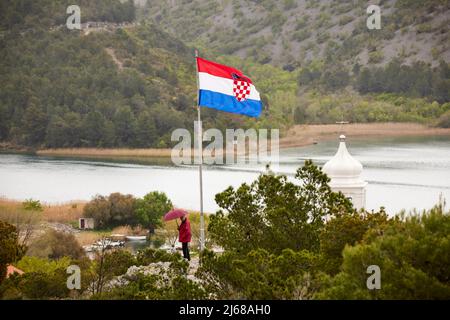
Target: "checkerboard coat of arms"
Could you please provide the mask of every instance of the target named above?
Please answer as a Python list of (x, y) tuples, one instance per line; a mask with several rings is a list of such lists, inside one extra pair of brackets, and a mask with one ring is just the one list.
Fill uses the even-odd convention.
[(251, 83), (248, 78), (237, 76), (239, 75), (233, 74), (233, 92), (235, 97), (239, 102), (244, 101), (245, 101), (250, 94), (251, 88)]

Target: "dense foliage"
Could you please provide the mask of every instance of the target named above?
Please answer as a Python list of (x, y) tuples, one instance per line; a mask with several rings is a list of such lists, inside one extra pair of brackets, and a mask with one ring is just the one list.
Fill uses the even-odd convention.
[(208, 228), (212, 238), (227, 250), (245, 253), (258, 248), (262, 248), (274, 253), (279, 253), (284, 249), (289, 248), (293, 250), (317, 250), (319, 246), (319, 231), (324, 228), (326, 216), (333, 216), (340, 212), (353, 212), (352, 203), (341, 193), (333, 193), (328, 185), (329, 178), (317, 167), (310, 161), (306, 161), (305, 166), (297, 170), (296, 177), (301, 183), (297, 184), (288, 181), (286, 176), (260, 175), (258, 179), (250, 185), (243, 184), (236, 191), (231, 187), (216, 196), (216, 202), (222, 209), (215, 215), (210, 217), (210, 222)]
[[(74, 4), (73, 1), (67, 0), (4, 0), (0, 2), (0, 29), (6, 29), (21, 30), (30, 28), (55, 26), (65, 24), (68, 16), (65, 12), (69, 6)], [(81, 8), (81, 17), (82, 21), (99, 21), (122, 22), (130, 22), (134, 20), (135, 16), (135, 8), (132, 1), (106, 0), (98, 0), (94, 1), (84, 0), (79, 0), (75, 3)]]
[(20, 244), (19, 239), (19, 235), (16, 227), (6, 222), (0, 220), (0, 283), (5, 279), (6, 273), (7, 265), (11, 263), (15, 262), (20, 259), (25, 252), (26, 248)]
[(131, 195), (123, 195), (119, 193), (113, 193), (108, 196), (96, 195), (90, 202), (86, 204), (83, 210), (83, 215), (89, 218), (93, 218), (95, 222), (95, 227), (101, 229), (101, 228), (118, 226), (119, 225), (134, 224), (136, 220), (135, 217), (134, 212), (136, 204), (136, 199)]
[[(198, 272), (204, 286), (215, 298), (224, 299), (448, 299), (450, 295), (448, 264), (449, 228), (450, 212), (446, 212), (442, 203), (429, 211), (407, 217), (401, 215), (390, 219), (382, 209), (378, 212), (357, 212), (337, 199), (346, 200), (339, 195), (327, 192), (326, 179), (318, 168), (309, 163), (298, 171), (303, 171), (302, 179), (303, 192), (294, 192), (302, 188), (285, 182), (282, 176), (262, 176), (251, 186), (243, 185), (236, 190), (230, 189), (217, 196), (220, 205), (228, 214), (219, 213), (210, 220), (209, 231), (212, 238), (226, 250), (222, 255), (207, 251), (203, 256), (203, 263)], [(366, 284), (368, 278), (367, 269), (370, 265), (378, 265), (381, 269), (381, 289), (369, 290)], [(327, 217), (327, 222), (319, 223), (311, 216), (314, 212), (319, 213), (318, 217)], [(310, 204), (312, 199), (318, 199), (315, 206), (304, 211), (300, 205)], [(278, 192), (268, 192), (273, 184)], [(334, 209), (327, 212), (327, 204), (331, 204)], [(302, 234), (308, 234), (308, 239), (301, 239)], [(286, 242), (288, 233), (290, 242)]]
[(450, 101), (450, 66), (442, 60), (438, 68), (432, 68), (423, 63), (417, 62), (410, 66), (403, 65), (397, 60), (393, 60), (385, 68), (372, 68), (368, 69), (364, 68), (359, 75), (356, 82), (357, 89), (363, 94), (373, 92), (377, 93), (382, 92), (387, 92), (408, 95), (408, 96), (431, 97), (435, 100), (442, 103)]
[(162, 226), (162, 218), (164, 214), (170, 211), (173, 207), (172, 203), (165, 193), (155, 191), (149, 193), (142, 198), (137, 200), (135, 212), (137, 220), (141, 225), (149, 228), (151, 233), (153, 233), (156, 227)]
[(78, 259), (84, 256), (84, 251), (76, 239), (74, 235), (69, 233), (59, 232), (55, 230), (49, 230), (33, 242), (28, 248), (27, 254), (31, 256), (53, 259), (58, 259), (64, 257), (69, 257), (73, 259)]
[[(185, 56), (189, 49), (150, 26), (135, 30), (119, 29), (115, 32), (94, 32), (85, 36), (76, 31), (59, 30), (51, 32), (37, 30), (18, 36), (10, 33), (2, 39), (1, 59), (0, 124), (0, 140), (9, 140), (21, 145), (56, 147), (100, 147), (123, 146), (136, 147), (163, 146), (170, 141), (170, 129), (187, 126), (181, 112), (187, 112), (192, 103), (186, 92), (193, 94), (194, 90), (186, 90), (195, 85), (193, 65), (187, 64)], [(116, 66), (113, 57), (123, 63), (122, 67)], [(175, 85), (181, 86), (185, 90), (178, 90)], [(180, 52), (179, 56), (167, 50)], [(185, 78), (192, 78), (190, 85)], [(164, 64), (167, 59), (171, 64)]]
[[(134, 20), (134, 8), (131, 2), (110, 1), (81, 1), (82, 21), (105, 21), (106, 25), (80, 30), (69, 30), (63, 26), (67, 1), (37, 1), (22, 0), (1, 2), (0, 71), (0, 140), (16, 146), (27, 146), (35, 148), (82, 147), (170, 147), (174, 142), (170, 141), (170, 134), (174, 128), (187, 128), (192, 131), (195, 117), (195, 68), (192, 49), (186, 43), (202, 47), (202, 43), (190, 43), (188, 33), (197, 36), (197, 30), (210, 29), (208, 25), (193, 26), (200, 22), (202, 15), (209, 16), (221, 6), (195, 1), (191, 4), (184, 3), (173, 12), (168, 1), (152, 3), (153, 7), (140, 9), (141, 16), (151, 16), (151, 22)], [(311, 48), (313, 58), (289, 63), (282, 68), (267, 64), (267, 50), (250, 49), (244, 59), (227, 55), (234, 50), (208, 45), (201, 52), (204, 57), (238, 67), (251, 77), (262, 95), (264, 110), (261, 119), (246, 119), (213, 110), (203, 110), (204, 127), (214, 127), (222, 130), (235, 127), (276, 128), (283, 130), (297, 123), (334, 123), (345, 118), (353, 122), (409, 121), (446, 126), (449, 97), (448, 61), (434, 66), (420, 62), (414, 63), (403, 54), (397, 60), (363, 64), (357, 59), (353, 59), (367, 37), (370, 57), (377, 57), (377, 43), (407, 21), (386, 20), (395, 27), (379, 33), (364, 33), (325, 41), (328, 33), (322, 31), (314, 36), (324, 40), (322, 50)], [(285, 6), (271, 1), (247, 3), (271, 14), (256, 25), (268, 23), (277, 32), (285, 21), (285, 10), (298, 10), (294, 2)], [(265, 47), (268, 40), (264, 37), (249, 43), (242, 41), (231, 30), (215, 30), (216, 40), (212, 43), (241, 44)], [(304, 37), (311, 25), (306, 16), (295, 22), (295, 30), (286, 29), (296, 37)], [(323, 6), (323, 11), (334, 10), (338, 12), (351, 9), (348, 3), (332, 4)], [(443, 3), (432, 1), (425, 6), (413, 5), (421, 10), (435, 10)], [(328, 24), (329, 17), (321, 12), (313, 24)], [(170, 36), (165, 23), (183, 32)], [(168, 23), (181, 13), (186, 16), (178, 24)], [(315, 12), (316, 4), (308, 0), (307, 9)], [(187, 8), (194, 7), (196, 18), (191, 18)], [(168, 11), (163, 20), (157, 17), (164, 8)], [(406, 10), (407, 6), (399, 3), (397, 10)], [(245, 24), (240, 15), (236, 13), (235, 19)], [(132, 22), (123, 27), (116, 22)], [(445, 58), (438, 53), (435, 60)], [(384, 93), (395, 94), (387, 99)], [(363, 95), (354, 94), (352, 87)], [(228, 33), (222, 40), (222, 32)], [(414, 14), (410, 11), (401, 16)]]
[[(59, 237), (49, 237), (61, 241), (41, 250), (46, 255), (34, 256), (32, 246), (46, 246), (49, 236), (45, 235), (32, 244), (25, 257), (21, 257), (16, 235), (7, 224), (0, 230), (2, 262), (13, 262), (26, 274), (11, 276), (0, 284), (0, 297), (4, 299), (33, 299), (66, 298), (97, 299), (449, 299), (450, 211), (446, 211), (444, 201), (427, 211), (389, 217), (382, 207), (379, 212), (356, 211), (343, 195), (330, 190), (327, 176), (308, 160), (303, 167), (298, 169), (295, 183), (288, 181), (286, 177), (269, 174), (262, 175), (250, 185), (244, 184), (236, 189), (230, 188), (217, 195), (216, 199), (221, 209), (216, 215), (211, 216), (208, 225), (209, 249), (212, 244), (223, 248), (225, 252), (217, 253), (207, 250), (201, 255), (202, 263), (194, 276), (190, 265), (180, 254), (147, 248), (134, 255), (123, 249), (97, 251), (93, 260), (73, 254), (77, 252), (66, 234), (67, 241)], [(73, 263), (81, 268), (81, 289), (69, 291), (66, 285), (66, 268)], [(368, 266), (379, 265), (381, 288), (371, 290), (367, 288)]]
[(142, 198), (137, 199), (131, 195), (125, 195), (118, 193), (113, 193), (108, 196), (97, 195), (89, 202), (85, 206), (82, 214), (86, 217), (93, 218), (95, 222), (95, 228), (100, 229), (113, 227), (123, 225), (129, 225), (134, 226), (139, 224), (145, 228), (149, 228), (152, 234), (155, 228), (161, 226), (162, 220), (162, 216), (174, 207), (165, 193), (155, 191), (147, 194)]
[[(445, 212), (442, 203), (429, 211), (408, 217), (403, 221), (397, 221), (385, 229), (381, 235), (373, 234), (371, 228), (361, 243), (343, 250), (343, 261), (340, 272), (334, 277), (325, 279), (323, 289), (317, 294), (316, 298), (324, 299), (443, 299), (448, 300), (450, 296), (450, 288), (449, 284), (450, 274), (449, 270), (450, 260), (449, 252), (450, 248), (450, 212)], [(381, 270), (381, 290), (367, 290), (366, 283), (367, 275), (366, 271), (368, 264), (378, 265)]]
[[(198, 284), (186, 277), (188, 263), (178, 254), (172, 254), (162, 251), (149, 248), (138, 252), (136, 257), (126, 250), (101, 251), (97, 253), (93, 261), (86, 258), (76, 260), (68, 257), (53, 259), (25, 256), (16, 264), (26, 273), (23, 275), (13, 275), (0, 284), (0, 298), (5, 299), (65, 299), (69, 298), (94, 299), (199, 299), (208, 298), (205, 290)], [(69, 290), (66, 283), (67, 279), (66, 269), (70, 265), (76, 265), (80, 267), (81, 273), (81, 290)], [(133, 273), (128, 272), (133, 265), (133, 268), (144, 267), (149, 270), (153, 270), (150, 274), (141, 272)], [(117, 283), (118, 277), (122, 280)]]

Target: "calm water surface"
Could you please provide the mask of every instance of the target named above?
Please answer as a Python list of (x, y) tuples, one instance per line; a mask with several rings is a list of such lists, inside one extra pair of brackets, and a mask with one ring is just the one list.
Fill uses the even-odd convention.
[[(59, 203), (74, 200), (88, 200), (96, 194), (106, 195), (113, 192), (128, 193), (140, 197), (152, 190), (165, 191), (177, 207), (199, 210), (198, 173), (197, 168), (193, 166), (176, 167), (168, 163), (122, 163), (116, 160), (100, 161), (70, 158), (54, 158), (22, 155), (0, 154), (0, 197), (22, 200), (31, 198), (50, 203)], [(403, 208), (409, 210), (413, 208), (422, 209), (429, 208), (438, 201), (440, 194), (450, 201), (450, 137), (429, 137), (425, 138), (392, 138), (380, 140), (371, 139), (357, 140), (348, 139), (347, 144), (350, 153), (364, 165), (363, 178), (370, 183), (367, 188), (367, 209), (374, 209), (385, 206), (390, 214), (396, 213)], [(217, 208), (213, 196), (231, 185), (236, 187), (242, 183), (253, 181), (264, 168), (264, 164), (254, 166), (209, 166), (204, 169), (204, 206), (206, 212), (214, 212)], [(312, 159), (321, 166), (336, 153), (338, 144), (337, 140), (306, 147), (281, 150), (279, 171), (293, 178), (296, 169), (303, 164), (305, 159)]]

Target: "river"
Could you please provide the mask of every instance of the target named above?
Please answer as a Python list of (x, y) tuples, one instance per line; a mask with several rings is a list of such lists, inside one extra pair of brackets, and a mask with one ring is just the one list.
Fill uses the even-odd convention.
[[(21, 200), (32, 198), (48, 203), (61, 203), (74, 200), (88, 200), (96, 194), (106, 195), (113, 192), (128, 193), (140, 197), (150, 191), (156, 190), (166, 192), (176, 206), (194, 210), (199, 210), (198, 172), (195, 166), (174, 167), (170, 162), (164, 163), (125, 163), (116, 159), (106, 160), (92, 160), (72, 158), (58, 158), (11, 154), (0, 154), (0, 197)], [(429, 208), (437, 203), (440, 195), (450, 201), (450, 137), (359, 139), (347, 139), (347, 146), (351, 154), (364, 165), (363, 178), (368, 182), (366, 207), (370, 210), (384, 206), (391, 215), (403, 209), (409, 210), (416, 208), (420, 210)], [(213, 196), (231, 185), (235, 187), (244, 182), (252, 182), (264, 168), (264, 164), (254, 166), (208, 166), (204, 168), (204, 207), (206, 212), (214, 212), (218, 209)], [(296, 169), (307, 159), (311, 159), (321, 166), (336, 153), (338, 141), (330, 141), (311, 146), (281, 150), (279, 172), (286, 174), (292, 179)]]

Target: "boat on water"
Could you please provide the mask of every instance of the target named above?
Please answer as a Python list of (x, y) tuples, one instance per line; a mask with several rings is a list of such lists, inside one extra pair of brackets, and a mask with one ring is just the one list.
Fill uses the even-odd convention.
[(145, 241), (147, 240), (147, 236), (126, 236), (125, 239), (129, 241)]
[(122, 247), (125, 245), (125, 241), (121, 240), (101, 239), (91, 245), (83, 246), (83, 249), (87, 252), (91, 252), (96, 251), (102, 249), (110, 249), (115, 248)]

